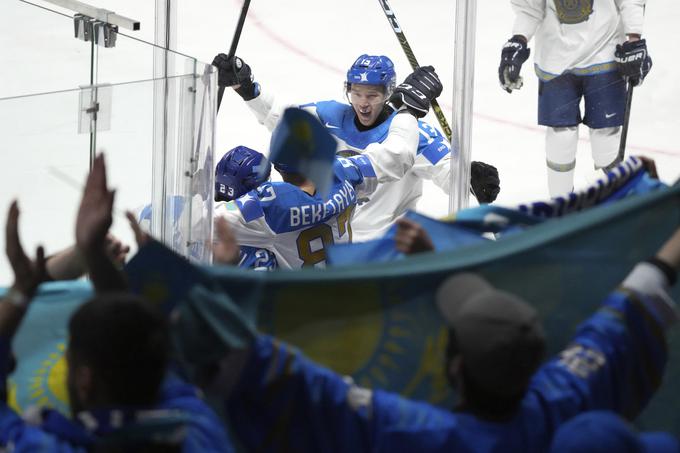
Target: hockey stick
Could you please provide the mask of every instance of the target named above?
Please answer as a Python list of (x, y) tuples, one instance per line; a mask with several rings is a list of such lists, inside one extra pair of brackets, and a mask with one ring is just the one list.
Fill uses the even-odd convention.
[[(379, 2), (406, 56), (413, 70), (416, 70), (419, 66), (418, 62), (397, 20), (395, 15), (387, 1), (388, 0), (379, 0)], [(435, 98), (431, 102), (433, 111), (448, 140), (451, 141), (452, 135), (452, 131), (444, 114), (444, 113)]]
[(634, 86), (629, 78), (627, 81), (627, 90), (626, 103), (619, 147), (618, 154), (616, 160), (607, 168), (612, 168), (622, 162), (625, 156), (627, 136), (629, 126), (629, 122), (631, 111), (633, 92)]
[[(245, 0), (243, 4), (239, 19), (234, 33), (229, 51), (227, 55), (228, 57), (232, 57), (236, 54), (236, 49), (238, 45), (245, 20), (250, 4), (250, 0)], [(222, 100), (225, 89), (225, 87), (220, 87), (218, 91), (217, 110), (218, 112), (221, 105)]]

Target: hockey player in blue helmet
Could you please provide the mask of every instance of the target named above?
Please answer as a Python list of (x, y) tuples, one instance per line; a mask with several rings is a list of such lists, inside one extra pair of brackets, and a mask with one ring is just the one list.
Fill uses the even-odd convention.
[[(377, 185), (374, 168), (371, 163), (371, 154), (350, 159), (335, 157), (332, 163), (331, 183), (326, 194), (319, 190), (314, 182), (297, 169), (307, 160), (310, 148), (314, 154), (333, 157), (337, 145), (328, 130), (309, 112), (294, 107), (286, 110), (272, 137), (271, 156), (280, 156), (272, 163), (281, 174), (283, 181), (267, 181), (238, 198), (233, 203), (217, 203), (214, 216), (223, 218), (233, 231), (237, 245), (269, 250), (275, 254), (279, 268), (294, 269), (305, 267), (326, 267), (326, 247), (334, 244), (351, 242), (353, 233), (351, 222), (358, 199), (371, 194)], [(287, 152), (291, 156), (303, 156), (298, 160), (281, 158)], [(308, 133), (300, 137), (297, 126), (303, 126)]]
[[(263, 183), (269, 180), (271, 171), (271, 165), (265, 156), (259, 152), (245, 146), (238, 146), (225, 153), (216, 166), (215, 173), (215, 202), (229, 202), (235, 200), (256, 189)], [(278, 268), (278, 263), (275, 254), (271, 251), (263, 248), (244, 246), (239, 246), (238, 257), (229, 262), (224, 262), (219, 264), (233, 264), (243, 268), (258, 270), (274, 270)], [(229, 207), (225, 206), (220, 209), (237, 209), (235, 204), (230, 203)], [(217, 234), (221, 234), (218, 227)]]
[(369, 128), (378, 123), (384, 122), (391, 110), (384, 107), (386, 99), (390, 97), (396, 86), (396, 73), (393, 62), (387, 56), (371, 56), (364, 54), (359, 57), (348, 71), (345, 83), (345, 93), (355, 112), (357, 121), (361, 126)]
[(269, 179), (271, 170), (271, 166), (267, 159), (260, 153), (245, 146), (238, 146), (226, 152), (216, 166), (215, 175), (215, 201), (231, 201), (258, 187), (263, 182)]
[[(451, 150), (448, 141), (441, 132), (420, 118), (426, 116), (431, 101), (441, 93), (442, 85), (433, 67), (425, 65), (407, 76), (403, 83), (397, 85), (394, 64), (387, 56), (365, 54), (358, 57), (348, 70), (344, 85), (349, 104), (335, 101), (320, 101), (299, 106), (316, 115), (338, 142), (338, 151), (344, 154), (362, 154), (372, 149), (376, 158), (372, 161), (380, 185), (367, 202), (358, 205), (353, 223), (355, 240), (362, 241), (381, 236), (394, 221), (410, 209), (414, 209), (422, 193), (424, 179), (431, 180), (448, 194)], [(255, 82), (251, 69), (242, 59), (219, 54), (212, 63), (219, 68), (219, 86), (231, 86), (246, 102), (261, 123), (271, 130), (275, 127), (284, 109), (292, 103), (281, 102)], [(473, 192), (480, 202), (492, 202), (500, 191), (497, 170), (490, 165), (474, 162), (471, 171)]]

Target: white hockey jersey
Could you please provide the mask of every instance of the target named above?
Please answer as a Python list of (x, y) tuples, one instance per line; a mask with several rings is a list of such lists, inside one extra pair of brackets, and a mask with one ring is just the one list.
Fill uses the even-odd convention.
[(305, 267), (325, 267), (326, 247), (335, 243), (352, 242), (352, 218), (358, 197), (371, 192), (376, 187), (375, 174), (369, 160), (362, 156), (362, 160), (336, 159), (334, 166), (334, 180), (329, 195), (323, 199), (318, 194), (309, 195), (298, 187), (285, 182), (267, 182), (231, 203), (221, 202), (215, 205), (215, 216), (224, 216), (234, 229), (238, 245), (268, 250), (275, 255), (279, 268), (290, 269)]
[[(447, 140), (437, 129), (420, 120), (416, 130), (394, 124), (402, 121), (403, 115), (395, 114), (378, 126), (366, 131), (359, 131), (354, 121), (355, 113), (350, 105), (334, 101), (322, 101), (299, 106), (316, 115), (338, 142), (338, 150), (341, 155), (369, 154), (380, 184), (369, 199), (359, 200), (353, 223), (355, 242), (369, 240), (383, 235), (392, 223), (409, 209), (414, 209), (422, 193), (423, 179), (431, 180), (448, 194), (449, 182), (451, 149)], [(291, 104), (280, 103), (266, 91), (247, 103), (256, 116), (259, 122), (272, 131), (284, 109)]]
[(535, 34), (534, 61), (537, 76), (543, 80), (549, 80), (567, 72), (583, 75), (602, 73), (616, 70), (614, 55), (616, 45), (625, 41), (627, 34), (642, 34), (645, 0), (510, 0), (516, 16), (513, 28), (513, 35), (524, 35), (529, 41)]

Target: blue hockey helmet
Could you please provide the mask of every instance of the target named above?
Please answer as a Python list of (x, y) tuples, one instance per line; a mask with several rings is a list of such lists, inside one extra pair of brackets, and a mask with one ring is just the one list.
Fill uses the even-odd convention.
[(390, 96), (396, 85), (396, 73), (393, 62), (387, 56), (381, 55), (377, 56), (373, 55), (364, 54), (358, 57), (347, 72), (347, 77), (345, 85), (346, 91), (350, 89), (352, 84), (377, 85), (384, 87), (386, 97)]
[(269, 161), (261, 153), (244, 146), (239, 146), (227, 151), (217, 165), (215, 171), (215, 201), (228, 201), (233, 200), (258, 187), (259, 184), (269, 179), (271, 168)]

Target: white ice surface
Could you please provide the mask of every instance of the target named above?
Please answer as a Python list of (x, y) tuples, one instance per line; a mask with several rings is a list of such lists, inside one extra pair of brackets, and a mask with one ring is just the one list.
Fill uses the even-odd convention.
[[(411, 72), (408, 63), (376, 0), (346, 0), (341, 2), (253, 0), (237, 52), (251, 67), (260, 84), (292, 102), (302, 103), (322, 99), (343, 99), (342, 85), (346, 69), (360, 53), (388, 54), (396, 64), (399, 80)], [(45, 170), (54, 166), (82, 184), (87, 166), (88, 135), (76, 135), (78, 91), (0, 102), (0, 205), (2, 224), (9, 200), (18, 196), (22, 208), (21, 235), (28, 250), (43, 242), (49, 252), (72, 243), (73, 220), (80, 194)], [(478, 2), (476, 69), (472, 157), (498, 166), (502, 189), (497, 202), (506, 206), (547, 197), (543, 130), (536, 125), (537, 84), (529, 62), (523, 70), (525, 88), (510, 95), (501, 90), (496, 76), (500, 47), (510, 35), (512, 16), (508, 0), (483, 0)], [(89, 46), (73, 38), (72, 21), (16, 0), (0, 0), (0, 99), (20, 95), (70, 89), (89, 84)], [(655, 65), (646, 83), (635, 92), (629, 137), (629, 152), (655, 158), (661, 179), (670, 184), (680, 176), (680, 145), (676, 137), (680, 127), (676, 25), (680, 22), (680, 1), (658, 0), (647, 5), (645, 35)], [(151, 97), (150, 83), (116, 87), (111, 132), (99, 134), (99, 143), (106, 150), (111, 167), (111, 184), (118, 189), (117, 210), (134, 209), (150, 197)], [(439, 101), (450, 118), (455, 2), (448, 0), (391, 0), (391, 4), (420, 63), (434, 65), (446, 86)], [(206, 62), (228, 49), (241, 4), (239, 0), (178, 1), (177, 50)], [(227, 92), (218, 118), (217, 155), (240, 143), (264, 151), (270, 138), (235, 93)], [(116, 49), (99, 49), (98, 83), (111, 83), (148, 79), (152, 76), (151, 47), (121, 37)], [(126, 33), (153, 42), (154, 1), (95, 0), (88, 2), (142, 21), (142, 31)], [(447, 213), (447, 200), (438, 189), (428, 183), (418, 209), (433, 216)], [(586, 129), (582, 129), (577, 162), (576, 187), (585, 186), (592, 167)], [(3, 252), (0, 258), (0, 285), (11, 284), (11, 274)], [(113, 231), (127, 241), (132, 240), (121, 216), (115, 218)], [(178, 60), (177, 69), (180, 73), (184, 63)], [(432, 114), (426, 119), (436, 125)]]

